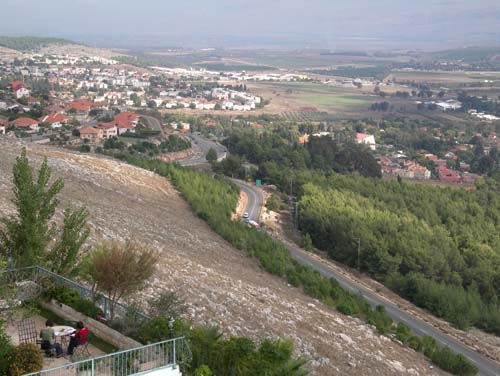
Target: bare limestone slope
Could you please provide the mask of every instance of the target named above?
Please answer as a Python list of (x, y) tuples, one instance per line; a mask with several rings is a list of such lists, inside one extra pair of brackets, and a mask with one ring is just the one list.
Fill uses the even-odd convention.
[[(194, 321), (218, 324), (227, 335), (244, 335), (257, 339), (269, 336), (293, 339), (299, 354), (311, 360), (310, 366), (315, 375), (441, 375), (446, 373), (431, 368), (429, 363), (420, 355), (384, 337), (379, 336), (368, 326), (357, 319), (345, 316), (304, 295), (301, 291), (259, 269), (255, 262), (233, 248), (210, 230), (204, 222), (194, 216), (185, 202), (167, 180), (146, 171), (111, 160), (91, 155), (72, 154), (62, 150), (39, 146), (29, 146), (28, 151), (29, 158), (39, 164), (43, 156), (47, 156), (55, 176), (62, 176), (66, 182), (62, 195), (62, 205), (85, 205), (91, 213), (92, 243), (105, 238), (134, 238), (148, 243), (160, 250), (162, 257), (155, 279), (139, 298), (143, 301), (160, 289), (174, 289), (185, 298), (189, 306), (189, 314)], [(22, 145), (0, 140), (0, 213), (4, 214), (12, 211), (11, 196), (11, 169), (16, 156), (20, 153)]]

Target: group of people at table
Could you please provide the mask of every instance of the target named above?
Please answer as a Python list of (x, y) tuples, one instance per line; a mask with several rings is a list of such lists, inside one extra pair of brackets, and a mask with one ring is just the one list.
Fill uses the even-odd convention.
[(78, 346), (84, 345), (88, 342), (89, 330), (81, 321), (77, 322), (76, 329), (66, 327), (60, 332), (56, 332), (53, 321), (49, 319), (46, 322), (46, 327), (40, 331), (41, 345), (42, 350), (49, 351), (55, 349), (57, 357), (63, 356), (63, 349), (61, 343), (56, 342), (56, 336), (66, 337), (67, 335), (70, 338), (66, 353), (68, 355), (73, 355), (74, 349)]

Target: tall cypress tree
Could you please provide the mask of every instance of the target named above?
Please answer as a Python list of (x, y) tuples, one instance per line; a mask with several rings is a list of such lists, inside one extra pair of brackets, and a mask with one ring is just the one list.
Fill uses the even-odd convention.
[[(16, 214), (0, 219), (0, 253), (11, 259), (13, 266), (20, 267), (35, 265), (45, 265), (58, 272), (62, 272), (69, 265), (75, 263), (78, 251), (88, 236), (88, 232), (85, 228), (87, 213), (83, 208), (73, 211), (69, 209), (65, 212), (63, 226), (58, 230), (56, 223), (52, 221), (58, 203), (57, 196), (65, 185), (60, 177), (51, 183), (51, 170), (45, 158), (36, 177), (27, 157), (25, 148), (21, 155), (17, 157), (13, 169), (14, 197), (13, 202), (16, 208)], [(52, 249), (48, 248), (60, 232), (60, 238)]]

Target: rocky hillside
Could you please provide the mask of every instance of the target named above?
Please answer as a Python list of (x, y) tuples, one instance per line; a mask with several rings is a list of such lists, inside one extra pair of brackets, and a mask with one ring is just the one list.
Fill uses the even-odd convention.
[[(226, 334), (244, 335), (258, 339), (267, 336), (293, 339), (299, 354), (311, 360), (310, 365), (314, 375), (440, 375), (445, 374), (432, 368), (422, 356), (384, 337), (379, 336), (360, 320), (339, 314), (280, 280), (260, 270), (255, 262), (233, 248), (212, 232), (204, 222), (194, 216), (187, 205), (168, 181), (149, 172), (111, 160), (89, 155), (72, 154), (62, 150), (29, 145), (28, 156), (38, 165), (46, 155), (55, 175), (64, 177), (65, 187), (62, 193), (62, 205), (85, 205), (91, 213), (92, 238), (89, 245), (105, 238), (132, 238), (149, 243), (163, 254), (157, 273), (147, 290), (138, 298), (144, 300), (160, 289), (174, 289), (188, 302), (189, 314), (194, 321), (218, 324)], [(0, 213), (11, 213), (11, 169), (16, 156), (20, 154), (21, 144), (0, 140)]]

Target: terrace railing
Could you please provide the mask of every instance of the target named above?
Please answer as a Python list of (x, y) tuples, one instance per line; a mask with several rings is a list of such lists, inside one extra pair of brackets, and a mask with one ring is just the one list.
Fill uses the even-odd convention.
[(86, 360), (76, 362), (33, 373), (26, 374), (23, 376), (75, 376), (79, 375), (92, 376), (125, 376), (141, 374), (146, 374), (151, 371), (169, 367), (175, 368), (182, 362), (184, 357), (189, 355), (189, 349), (185, 341), (184, 337), (177, 338), (110, 354)]
[[(26, 285), (28, 281), (34, 282), (35, 286), (40, 289), (47, 285), (47, 280), (58, 286), (62, 286), (77, 292), (83, 298), (93, 301), (95, 305), (102, 310), (105, 318), (110, 318), (110, 309), (113, 301), (108, 297), (102, 294), (94, 292), (89, 288), (79, 283), (59, 275), (39, 266), (32, 266), (30, 267), (2, 270), (2, 280)], [(135, 320), (141, 321), (150, 319), (150, 317), (135, 309), (126, 305), (114, 301), (114, 316), (123, 318), (128, 316), (133, 315)], [(23, 300), (23, 294), (21, 294), (20, 300)]]

